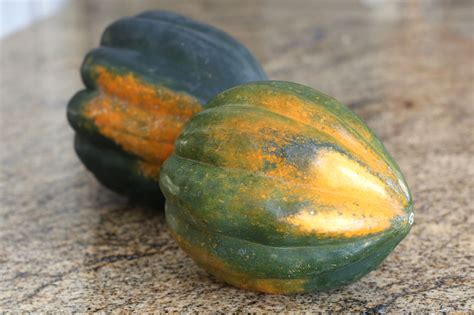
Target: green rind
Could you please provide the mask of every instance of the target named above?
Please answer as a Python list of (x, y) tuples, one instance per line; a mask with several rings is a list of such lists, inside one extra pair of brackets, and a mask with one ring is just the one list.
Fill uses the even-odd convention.
[[(166, 198), (166, 218), (172, 234), (184, 250), (201, 266), (219, 278), (241, 288), (274, 293), (291, 293), (330, 290), (355, 281), (378, 266), (405, 236), (410, 230), (412, 222), (412, 201), (409, 193), (400, 188), (393, 192), (404, 197), (402, 213), (393, 216), (389, 227), (380, 232), (370, 232), (362, 236), (346, 234), (335, 235), (303, 232), (285, 219), (304, 210), (306, 195), (299, 199), (294, 185), (300, 185), (307, 191), (304, 181), (286, 182), (283, 177), (266, 176), (265, 163), (253, 164), (242, 152), (252, 152), (252, 148), (265, 154), (265, 143), (281, 136), (278, 130), (272, 130), (273, 138), (264, 134), (265, 123), (261, 123), (262, 129), (253, 129), (250, 133), (236, 125), (229, 125), (233, 118), (240, 116), (247, 119), (243, 126), (259, 126), (260, 121), (270, 122), (272, 118), (280, 121), (268, 124), (289, 129), (290, 124), (283, 115), (275, 114), (260, 106), (259, 97), (262, 93), (281, 93), (298, 97), (336, 116), (341, 127), (356, 135), (359, 141), (368, 143), (381, 159), (391, 168), (401, 185), (405, 183), (397, 165), (370, 129), (352, 112), (334, 99), (305, 87), (287, 82), (257, 82), (240, 86), (222, 93), (206, 105), (208, 109), (191, 119), (176, 142), (175, 153), (164, 163), (160, 177), (160, 186)], [(294, 120), (293, 124), (300, 124), (301, 132), (295, 139), (290, 139), (289, 144), (298, 144), (298, 149), (280, 157), (283, 162), (301, 166), (301, 171), (305, 170), (305, 159), (311, 160), (321, 148), (349, 155), (326, 135), (307, 128), (304, 124)], [(275, 153), (278, 148), (272, 147), (271, 155)], [(369, 166), (357, 161), (363, 168)], [(281, 139), (277, 143), (287, 145)], [(228, 151), (228, 147), (240, 149)], [(249, 165), (258, 169), (247, 169)], [(307, 138), (313, 142), (301, 141)]]
[[(203, 229), (190, 222), (180, 211), (180, 207), (167, 200), (166, 207), (166, 218), (173, 235), (184, 241), (194, 249), (188, 252), (196, 262), (219, 278), (241, 288), (243, 283), (234, 278), (248, 279), (283, 280), (290, 283), (296, 280), (302, 280), (303, 285), (295, 287), (282, 285), (280, 289), (282, 293), (294, 293), (318, 291), (334, 289), (354, 281), (376, 268), (405, 236), (410, 229), (406, 229), (401, 233), (389, 233), (382, 235), (376, 235), (359, 242), (352, 240), (342, 240), (328, 244), (309, 246), (270, 246), (248, 241)], [(195, 251), (207, 253), (205, 257), (193, 254)], [(221, 264), (227, 267), (224, 269), (220, 268)], [(221, 262), (216, 264), (214, 260)]]
[(263, 78), (267, 76), (266, 75), (257, 60), (252, 55), (245, 46), (241, 45), (238, 41), (224, 32), (214, 27), (179, 15), (173, 12), (165, 11), (148, 11), (140, 14), (136, 17), (165, 21), (175, 23), (179, 22), (180, 25), (189, 29), (200, 32), (203, 35), (207, 35), (219, 40), (220, 44), (226, 47), (226, 52), (233, 54), (240, 59), (251, 68), (256, 69), (254, 70), (260, 72), (259, 76)]
[[(136, 16), (119, 19), (107, 27), (102, 36), (100, 46), (87, 53), (81, 68), (81, 77), (87, 89), (76, 94), (68, 104), (67, 113), (68, 120), (79, 136), (81, 145), (76, 145), (76, 152), (87, 168), (92, 171), (101, 182), (112, 190), (128, 195), (133, 199), (139, 199), (151, 204), (163, 198), (154, 196), (154, 192), (159, 187), (157, 179), (145, 176), (136, 170), (141, 158), (126, 152), (110, 139), (101, 134), (94, 122), (83, 115), (83, 105), (98, 94), (97, 75), (96, 70), (98, 66), (105, 68), (107, 72), (122, 75), (130, 74), (145, 84), (159, 88), (164, 87), (176, 92), (188, 94), (198, 100), (203, 104), (218, 93), (233, 86), (246, 82), (267, 79), (260, 65), (248, 50), (242, 44), (218, 29), (171, 12), (161, 11), (147, 11)], [(100, 155), (101, 147), (115, 165), (106, 167), (106, 160)]]
[[(268, 79), (258, 63), (245, 47), (221, 31), (206, 25), (178, 15), (165, 12), (147, 13), (133, 17), (123, 18), (109, 25), (102, 36), (100, 49), (90, 52), (93, 59), (100, 57), (107, 60), (117, 58), (116, 50), (123, 51), (132, 56), (128, 59), (127, 70), (150, 77), (154, 81), (165, 77), (172, 86), (167, 87), (189, 93), (203, 103), (224, 90), (245, 82), (263, 80)], [(88, 74), (86, 70), (83, 74), (85, 84), (89, 82)]]
[[(336, 243), (341, 240), (335, 238), (298, 233), (295, 227), (282, 220), (287, 216), (298, 212), (306, 205), (284, 189), (289, 184), (278, 179), (240, 169), (233, 169), (218, 167), (193, 160), (172, 155), (163, 166), (163, 175), (161, 179), (161, 189), (168, 203), (172, 203), (176, 205), (173, 209), (202, 230), (211, 231), (232, 237), (272, 246), (311, 246), (318, 244)], [(401, 219), (393, 219), (391, 230), (393, 234), (406, 228)], [(252, 195), (260, 187), (266, 187), (267, 191), (272, 192), (268, 196)], [(362, 242), (369, 241), (371, 236), (352, 238), (352, 240)]]
[(187, 87), (186, 82), (173, 79), (178, 73), (187, 70), (182, 66), (173, 67), (169, 67), (169, 63), (165, 60), (158, 60), (154, 62), (154, 66), (163, 70), (163, 72), (151, 74), (148, 72), (149, 66), (141, 61), (144, 57), (141, 53), (130, 49), (109, 47), (100, 46), (90, 51), (86, 56), (81, 67), (81, 77), (86, 87), (90, 90), (98, 90), (96, 67), (101, 66), (107, 69), (110, 73), (114, 73), (118, 75), (124, 75), (131, 74), (144, 83), (158, 87), (163, 86), (175, 91), (186, 91)]
[(146, 205), (164, 205), (164, 199), (159, 188), (158, 179), (158, 173), (155, 177), (145, 176), (140, 169), (140, 164), (141, 160), (137, 157), (126, 152), (112, 140), (102, 135), (93, 121), (86, 117), (83, 113), (84, 108), (92, 98), (97, 97), (98, 91), (82, 90), (74, 95), (69, 104), (67, 112), (67, 117), (70, 124), (76, 132), (74, 143), (74, 148), (79, 158), (89, 171), (105, 186), (114, 191), (131, 197), (132, 201)]
[(83, 136), (87, 136), (92, 137), (101, 136), (99, 131), (94, 122), (84, 115), (84, 106), (91, 100), (98, 95), (99, 91), (87, 90), (81, 90), (74, 95), (69, 102), (67, 109), (67, 118), (69, 123), (74, 130), (79, 133), (83, 134)]
[(124, 195), (131, 196), (132, 201), (146, 205), (160, 205), (164, 203), (164, 199), (157, 183), (157, 179), (144, 176), (141, 173), (137, 158), (132, 155), (128, 154), (116, 146), (102, 143), (97, 143), (76, 133), (74, 141), (75, 150), (78, 156), (87, 169), (92, 172), (99, 182), (110, 189)]

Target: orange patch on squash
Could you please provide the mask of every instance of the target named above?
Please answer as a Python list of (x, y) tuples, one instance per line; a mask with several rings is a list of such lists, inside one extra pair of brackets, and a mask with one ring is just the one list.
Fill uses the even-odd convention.
[[(346, 150), (346, 151), (359, 159), (374, 171), (388, 178), (395, 179), (394, 175), (391, 170), (385, 162), (379, 151), (370, 145), (373, 140), (373, 136), (367, 129), (362, 127), (358, 122), (353, 121), (345, 123), (341, 122), (341, 118), (330, 112), (321, 105), (317, 106), (305, 100), (293, 95), (281, 94), (275, 95), (262, 95), (256, 103), (269, 110), (280, 115), (284, 116), (315, 129), (333, 139), (335, 143)], [(351, 133), (351, 130), (355, 131), (358, 135)]]
[(101, 91), (110, 96), (115, 97), (129, 104), (145, 109), (158, 116), (165, 115), (170, 115), (179, 117), (188, 118), (194, 115), (198, 112), (202, 110), (201, 104), (192, 96), (183, 92), (177, 92), (163, 86), (155, 86), (140, 79), (131, 73), (125, 74), (117, 74), (109, 72), (104, 66), (98, 66), (93, 70), (98, 74), (97, 81), (98, 85)]
[(84, 106), (84, 115), (93, 121), (101, 134), (112, 140), (128, 152), (140, 158), (141, 162), (139, 169), (145, 176), (156, 176), (161, 164), (174, 151), (174, 142), (186, 121), (202, 109), (200, 103), (190, 95), (180, 92), (176, 92), (163, 86), (155, 86), (143, 81), (132, 74), (118, 74), (112, 73), (102, 66), (97, 66), (94, 70), (97, 74), (97, 82), (100, 92)]
[[(390, 227), (392, 220), (398, 217), (406, 217), (404, 210), (410, 203), (401, 187), (394, 187), (386, 182), (386, 178), (393, 178), (397, 184), (400, 180), (375, 151), (361, 144), (359, 140), (347, 132), (342, 137), (339, 129), (332, 130), (333, 125), (320, 126), (321, 133), (316, 134), (314, 124), (309, 122), (304, 111), (294, 105), (291, 110), (302, 114), (291, 118), (297, 122), (293, 123), (282, 115), (276, 116), (264, 111), (254, 111), (252, 107), (228, 105), (211, 109), (226, 112), (225, 117), (216, 120), (215, 124), (205, 129), (206, 135), (218, 144), (208, 153), (218, 157), (213, 161), (222, 167), (243, 169), (278, 179), (279, 190), (307, 205), (298, 213), (284, 216), (280, 219), (288, 224), (281, 227), (280, 232), (311, 234), (334, 237), (352, 237), (363, 236), (383, 231)], [(305, 157), (308, 167), (304, 169), (298, 167), (281, 154), (281, 149), (296, 144), (300, 138), (312, 138), (322, 142), (331, 141), (337, 147), (342, 147), (348, 154), (344, 154), (329, 147), (321, 148), (313, 154)], [(269, 194), (269, 187), (254, 187), (256, 199), (265, 199)], [(356, 156), (362, 163), (349, 157)], [(277, 137), (272, 131), (278, 131)], [(332, 118), (326, 116), (327, 121)]]
[(138, 164), (138, 169), (141, 174), (146, 177), (153, 178), (157, 180), (159, 180), (159, 176), (161, 165), (163, 163), (151, 163), (144, 161), (139, 161)]
[(338, 152), (327, 150), (319, 152), (310, 172), (312, 175), (306, 184), (315, 187), (324, 187), (325, 191), (315, 192), (313, 196), (306, 196), (309, 200), (314, 199), (313, 204), (297, 213), (286, 218), (287, 222), (297, 227), (300, 232), (322, 234), (330, 236), (340, 236), (349, 237), (362, 236), (384, 231), (390, 226), (392, 219), (396, 216), (404, 216), (404, 203), (386, 187), (385, 183), (356, 162)]

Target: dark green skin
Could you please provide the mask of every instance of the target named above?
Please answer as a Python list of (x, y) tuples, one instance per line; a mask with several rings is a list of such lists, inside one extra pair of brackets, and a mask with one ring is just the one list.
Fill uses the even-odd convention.
[[(412, 212), (412, 203), (410, 195), (404, 216), (394, 218), (390, 227), (382, 232), (356, 237), (327, 237), (296, 232), (282, 223), (280, 218), (299, 212), (306, 205), (288, 193), (286, 184), (261, 172), (248, 171), (244, 162), (239, 168), (224, 166), (229, 157), (218, 153), (230, 144), (244, 148), (253, 147), (257, 150), (265, 150), (265, 146), (254, 137), (250, 138), (235, 127), (228, 125), (227, 143), (215, 135), (225, 131), (226, 118), (240, 116), (256, 122), (261, 121), (261, 128), (265, 128), (265, 118), (269, 113), (252, 106), (252, 98), (247, 96), (255, 93), (281, 91), (310, 100), (318, 97), (328, 110), (339, 114), (340, 118), (348, 124), (363, 124), (361, 120), (335, 100), (311, 89), (293, 83), (268, 81), (245, 84), (222, 93), (208, 103), (208, 109), (198, 114), (188, 122), (175, 145), (175, 153), (164, 163), (161, 173), (160, 186), (166, 199), (166, 219), (171, 232), (181, 246), (198, 264), (217, 277), (239, 287), (273, 293), (288, 293), (309, 292), (334, 289), (355, 281), (377, 267), (407, 234), (412, 226), (407, 219)], [(299, 138), (293, 143), (298, 150), (287, 154), (284, 158), (287, 162), (298, 163), (303, 169), (316, 150), (333, 145), (316, 139), (305, 147), (308, 152), (297, 146)], [(398, 167), (378, 139), (371, 132), (374, 149), (381, 154), (381, 159), (390, 166), (395, 174), (404, 182)], [(238, 278), (270, 281), (273, 285), (271, 290), (249, 285)], [(267, 197), (259, 199), (250, 197), (248, 192), (264, 192)], [(274, 137), (280, 137), (276, 131)]]
[(247, 49), (235, 39), (215, 28), (172, 12), (160, 11), (148, 11), (133, 17), (122, 18), (108, 26), (102, 35), (100, 46), (87, 53), (81, 68), (81, 74), (86, 89), (78, 92), (69, 102), (67, 108), (67, 119), (76, 132), (75, 149), (82, 162), (96, 177), (102, 184), (119, 193), (127, 195), (133, 200), (143, 204), (160, 205), (164, 202), (160, 192), (157, 178), (147, 178), (137, 171), (138, 157), (128, 153), (110, 139), (101, 134), (92, 121), (83, 116), (82, 110), (87, 101), (97, 94), (96, 73), (92, 70), (97, 66), (104, 66), (110, 73), (125, 74), (130, 73), (146, 83), (160, 87), (165, 87), (177, 92), (183, 92), (195, 97), (202, 105), (221, 91), (244, 82), (267, 79), (260, 65)]
[[(174, 235), (178, 235), (184, 239), (192, 246), (199, 248), (227, 263), (234, 271), (256, 279), (303, 279), (307, 281), (300, 287), (295, 288), (283, 286), (276, 292), (266, 292), (285, 294), (300, 293), (331, 290), (352, 283), (376, 268), (393, 250), (400, 241), (405, 237), (409, 230), (370, 237), (351, 240), (328, 240), (312, 246), (270, 246), (234, 237), (223, 235), (219, 232), (209, 231), (204, 226), (193, 223), (184, 215), (181, 207), (171, 202), (167, 202), (165, 214), (168, 225)], [(234, 283), (225, 278), (211, 266), (190, 255), (199, 265), (218, 278), (236, 286), (240, 287), (239, 283)], [(367, 244), (368, 248), (364, 248), (363, 244)]]

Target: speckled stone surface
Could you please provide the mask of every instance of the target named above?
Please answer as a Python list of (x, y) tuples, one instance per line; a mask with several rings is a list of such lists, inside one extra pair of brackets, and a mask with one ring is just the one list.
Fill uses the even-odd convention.
[[(244, 1), (90, 1), (68, 2), (60, 13), (0, 40), (0, 156), (1, 160), (0, 245), (0, 310), (48, 311), (59, 310), (84, 312), (121, 310), (196, 311), (353, 311), (357, 312), (446, 311), (469, 311), (474, 309), (473, 216), (474, 160), (474, 42), (473, 1)], [(159, 209), (151, 209), (130, 205), (127, 200), (105, 189), (81, 166), (72, 149), (72, 132), (65, 120), (65, 105), (70, 96), (81, 87), (78, 70), (84, 54), (97, 44), (103, 27), (118, 17), (156, 8), (175, 10), (220, 27), (245, 43), (258, 57), (271, 78), (302, 83), (335, 96), (356, 111), (382, 139), (403, 170), (414, 195), (416, 214), (413, 230), (380, 267), (356, 283), (332, 292), (289, 296), (263, 295), (236, 289), (216, 280), (199, 268), (181, 251), (170, 237)]]

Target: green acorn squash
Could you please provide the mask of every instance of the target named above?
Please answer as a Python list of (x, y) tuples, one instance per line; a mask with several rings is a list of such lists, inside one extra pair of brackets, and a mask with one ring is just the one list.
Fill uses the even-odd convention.
[(398, 167), (377, 137), (354, 113), (334, 99), (307, 87), (293, 83), (268, 81), (245, 84), (221, 93), (208, 104), (206, 110), (198, 114), (187, 123), (175, 144), (175, 153), (163, 164), (160, 185), (166, 199), (165, 212), (170, 231), (181, 247), (201, 266), (217, 277), (237, 287), (271, 293), (294, 293), (333, 289), (352, 282), (375, 268), (408, 233), (413, 222), (412, 200), (405, 181)]
[(158, 182), (161, 163), (173, 152), (173, 144), (183, 125), (187, 120), (202, 109), (202, 105), (219, 92), (241, 83), (257, 80), (265, 80), (266, 76), (257, 61), (243, 45), (225, 33), (213, 27), (171, 12), (153, 11), (118, 20), (107, 27), (102, 36), (100, 46), (88, 53), (82, 65), (81, 72), (86, 89), (78, 92), (70, 101), (67, 108), (67, 116), (71, 126), (76, 130), (75, 149), (81, 161), (107, 187), (141, 202), (156, 204), (162, 200)]

